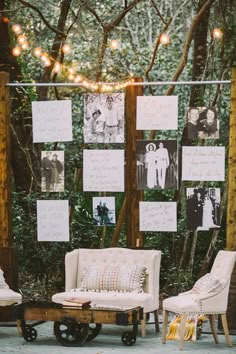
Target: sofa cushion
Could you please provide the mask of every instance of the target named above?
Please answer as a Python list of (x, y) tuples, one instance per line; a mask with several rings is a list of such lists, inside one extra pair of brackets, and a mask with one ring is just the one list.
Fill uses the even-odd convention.
[(0, 267), (0, 289), (8, 289), (9, 287), (5, 281), (4, 275), (2, 270)]
[(0, 290), (0, 306), (7, 306), (16, 303), (21, 303), (22, 299), (22, 297), (20, 293), (15, 292), (12, 290), (8, 288), (5, 288)]
[(116, 307), (134, 307), (139, 306), (143, 307), (145, 313), (154, 311), (156, 308), (153, 295), (146, 293), (110, 292), (96, 292), (92, 291), (84, 292), (77, 289), (72, 289), (71, 291), (60, 293), (54, 294), (52, 297), (52, 301), (58, 303), (62, 304), (64, 300), (68, 300), (72, 297), (82, 298), (91, 300), (91, 306)]
[(192, 293), (198, 294), (203, 293), (209, 293), (217, 291), (219, 291), (222, 289), (223, 289), (224, 284), (214, 275), (210, 273), (208, 273), (206, 274), (198, 280), (197, 280), (192, 289)]
[(93, 291), (108, 291), (131, 292), (137, 292), (135, 293), (143, 292), (143, 285), (145, 277), (145, 267), (138, 265), (133, 265), (128, 268), (125, 266), (117, 266), (107, 265), (101, 266), (91, 265), (84, 268), (81, 285), (81, 290), (86, 291), (92, 290)]

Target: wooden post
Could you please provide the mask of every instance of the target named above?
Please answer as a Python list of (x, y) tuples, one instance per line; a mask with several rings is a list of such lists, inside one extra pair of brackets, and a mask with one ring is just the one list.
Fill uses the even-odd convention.
[[(228, 200), (227, 205), (226, 246), (227, 250), (236, 250), (236, 203), (235, 199), (236, 187), (236, 67), (232, 67), (231, 86), (230, 111), (229, 134), (228, 164), (228, 185), (227, 194)], [(232, 274), (229, 294), (227, 315), (229, 328), (231, 330), (236, 330), (236, 264)]]
[(12, 246), (12, 214), (11, 191), (11, 187), (12, 177), (11, 173), (10, 134), (10, 99), (9, 90), (6, 85), (9, 81), (9, 74), (5, 72), (0, 72), (0, 265), (3, 270), (6, 281), (12, 290), (18, 290), (18, 280), (16, 251)]
[[(139, 232), (139, 201), (143, 201), (143, 191), (137, 191), (136, 168), (136, 139), (143, 139), (143, 131), (136, 131), (136, 104), (137, 96), (143, 96), (143, 90), (142, 86), (128, 86), (126, 90), (126, 102), (125, 106), (126, 114), (126, 179), (125, 183), (126, 187), (126, 222), (127, 242), (127, 246), (132, 248), (139, 247), (143, 247), (143, 232)], [(137, 77), (134, 82), (140, 82), (143, 80)]]

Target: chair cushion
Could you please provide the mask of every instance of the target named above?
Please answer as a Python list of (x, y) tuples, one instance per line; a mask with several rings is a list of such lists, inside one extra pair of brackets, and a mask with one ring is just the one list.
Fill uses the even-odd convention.
[(128, 268), (125, 266), (117, 266), (107, 265), (101, 266), (91, 265), (84, 268), (81, 285), (81, 290), (88, 291), (90, 290), (95, 291), (105, 291), (134, 292), (138, 293), (143, 291), (142, 287), (144, 282), (145, 276), (145, 267), (138, 265), (133, 265)]
[(191, 291), (193, 292), (191, 293), (199, 294), (204, 293), (208, 294), (212, 292), (221, 291), (219, 290), (223, 289), (224, 284), (216, 277), (216, 275), (209, 273), (207, 273), (197, 281), (196, 282), (193, 287)]
[(77, 297), (83, 299), (87, 299), (91, 300), (93, 307), (94, 305), (101, 306), (109, 306), (128, 307), (126, 306), (134, 307), (139, 306), (143, 307), (145, 313), (153, 311), (157, 309), (155, 304), (153, 295), (146, 293), (137, 293), (105, 292), (95, 292), (91, 291), (85, 292), (78, 289), (73, 289), (70, 291), (56, 294), (52, 296), (52, 301), (58, 303), (63, 303), (64, 300), (68, 300), (72, 297)]
[(166, 310), (177, 313), (181, 314), (184, 313), (194, 312), (198, 313), (201, 312), (200, 308), (200, 304), (196, 297), (196, 295), (186, 295), (182, 296), (175, 296), (168, 298), (163, 301), (163, 309)]
[(0, 289), (0, 306), (7, 306), (16, 303), (21, 303), (22, 299), (22, 295), (19, 293), (15, 292), (12, 290), (8, 288), (4, 288), (6, 289)]

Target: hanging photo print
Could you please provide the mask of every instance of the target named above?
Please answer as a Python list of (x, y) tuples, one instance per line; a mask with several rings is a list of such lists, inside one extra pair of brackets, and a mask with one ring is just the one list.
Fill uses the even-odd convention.
[(85, 95), (84, 100), (84, 143), (124, 143), (124, 93), (111, 93), (109, 94), (89, 94)]
[(59, 100), (57, 101), (42, 101), (32, 102), (32, 109), (33, 131), (33, 143), (47, 142), (72, 141), (72, 117), (71, 100)]
[(69, 205), (68, 200), (37, 200), (37, 235), (38, 241), (69, 241)]
[(106, 225), (107, 226), (111, 226), (115, 225), (116, 221), (115, 210), (115, 198), (113, 197), (93, 197), (93, 224), (98, 226), (102, 226)]
[(154, 189), (177, 189), (178, 185), (178, 169), (177, 146), (177, 141), (173, 140), (138, 140), (136, 148), (137, 154), (137, 159), (136, 163), (137, 167), (137, 190)]
[(113, 192), (124, 192), (124, 150), (99, 150), (83, 150), (83, 191), (98, 192), (102, 191)]
[(64, 151), (42, 151), (41, 154), (41, 191), (44, 192), (63, 192), (64, 190)]
[(215, 139), (219, 139), (219, 126), (218, 111), (216, 107), (189, 107), (187, 115), (187, 123), (188, 139), (194, 140), (195, 139), (209, 139), (207, 138)]
[(225, 147), (219, 146), (183, 146), (182, 151), (182, 180), (189, 181), (225, 181)]
[(187, 188), (186, 193), (187, 225), (187, 230), (206, 230), (218, 228), (220, 227), (220, 188)]
[(137, 130), (177, 130), (178, 124), (178, 96), (137, 96)]
[(139, 212), (140, 218), (139, 217), (140, 224), (140, 228), (139, 226), (140, 231), (158, 231), (177, 232), (177, 211), (176, 202), (139, 202)]

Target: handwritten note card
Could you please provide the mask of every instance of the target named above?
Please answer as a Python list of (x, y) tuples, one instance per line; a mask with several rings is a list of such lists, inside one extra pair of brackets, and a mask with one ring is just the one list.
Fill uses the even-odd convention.
[(137, 96), (137, 130), (176, 130), (178, 123), (178, 96)]
[(47, 142), (72, 141), (72, 119), (71, 100), (61, 100), (59, 101), (44, 101), (32, 102), (32, 108), (33, 130), (33, 143)]
[(119, 192), (124, 192), (124, 150), (84, 150), (83, 154), (84, 158), (83, 179), (83, 191), (96, 191)]
[(139, 210), (140, 216), (139, 220), (140, 224), (140, 231), (162, 231), (173, 232), (177, 231), (177, 215), (176, 202), (139, 202)]
[(213, 146), (184, 146), (182, 152), (182, 180), (191, 181), (225, 181), (225, 147)]
[(38, 241), (69, 241), (69, 207), (68, 200), (37, 200), (37, 227)]

